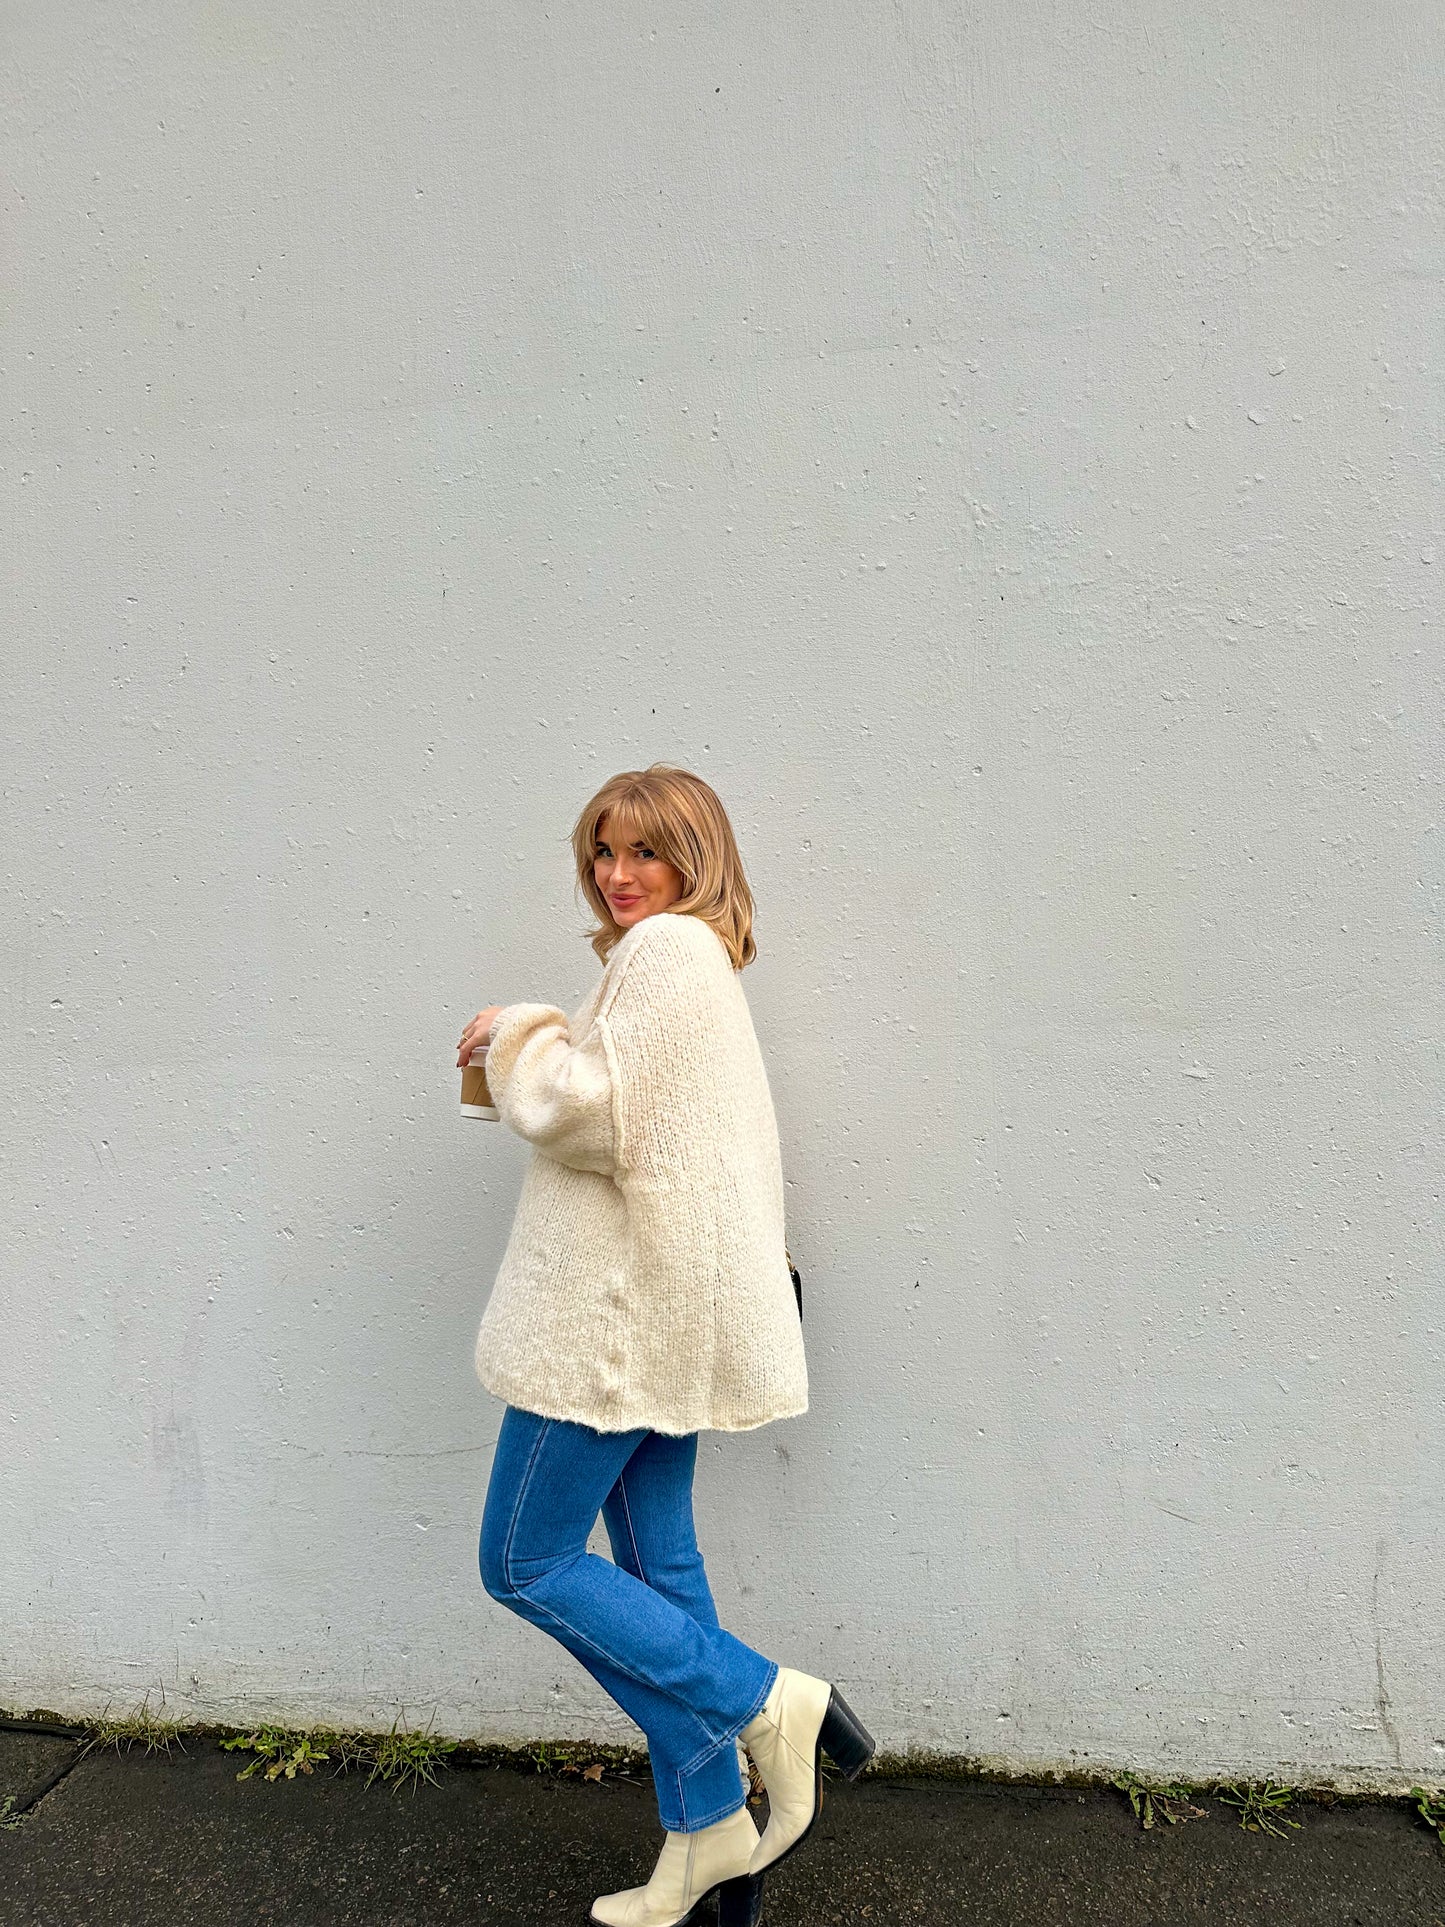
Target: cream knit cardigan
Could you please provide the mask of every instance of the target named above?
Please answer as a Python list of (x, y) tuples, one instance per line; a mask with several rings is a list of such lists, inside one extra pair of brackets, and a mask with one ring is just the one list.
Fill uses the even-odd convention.
[(777, 1128), (767, 1076), (740, 978), (719, 935), (698, 916), (664, 910), (632, 925), (613, 948), (597, 985), (571, 1020), (555, 1005), (507, 1005), (493, 1021), (487, 1064), (488, 1084), (503, 1121), (534, 1146), (504, 1255), (478, 1330), (474, 1365), (484, 1387), (510, 1404), (612, 1433), (642, 1427), (679, 1436), (699, 1429), (746, 1430), (807, 1410), (807, 1377), (799, 1314), (785, 1254), (784, 1191)]

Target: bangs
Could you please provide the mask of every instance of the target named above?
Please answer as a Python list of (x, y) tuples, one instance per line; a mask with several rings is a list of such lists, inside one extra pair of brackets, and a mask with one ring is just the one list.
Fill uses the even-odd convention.
[(610, 843), (615, 852), (619, 842), (637, 843), (658, 853), (662, 827), (658, 821), (647, 821), (645, 815), (634, 807), (619, 804), (599, 813), (598, 827), (594, 834), (594, 843), (601, 841), (600, 826), (604, 819), (609, 820), (612, 833)]

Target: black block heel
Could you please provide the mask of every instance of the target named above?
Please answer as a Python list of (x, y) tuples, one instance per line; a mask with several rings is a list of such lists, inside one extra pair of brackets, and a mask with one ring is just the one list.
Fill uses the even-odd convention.
[(856, 1780), (876, 1750), (876, 1743), (839, 1692), (833, 1686), (819, 1736), (821, 1745), (849, 1781)]
[(756, 1927), (762, 1917), (762, 1907), (764, 1874), (745, 1874), (723, 1881), (717, 1891), (717, 1905), (718, 1927)]

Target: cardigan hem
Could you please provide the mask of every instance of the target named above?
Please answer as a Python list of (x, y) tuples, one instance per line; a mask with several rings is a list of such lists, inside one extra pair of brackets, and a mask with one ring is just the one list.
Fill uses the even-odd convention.
[(601, 1433), (616, 1434), (637, 1430), (654, 1431), (669, 1437), (685, 1437), (696, 1431), (713, 1430), (728, 1432), (750, 1431), (776, 1421), (806, 1414), (809, 1408), (806, 1398), (801, 1404), (785, 1405), (760, 1417), (699, 1417), (692, 1423), (685, 1423), (672, 1414), (656, 1417), (634, 1417), (628, 1422), (599, 1422), (595, 1414), (576, 1402), (530, 1393), (519, 1385), (510, 1385), (494, 1372), (484, 1376), (479, 1368), (476, 1375), (486, 1390), (503, 1402), (543, 1417), (577, 1423)]

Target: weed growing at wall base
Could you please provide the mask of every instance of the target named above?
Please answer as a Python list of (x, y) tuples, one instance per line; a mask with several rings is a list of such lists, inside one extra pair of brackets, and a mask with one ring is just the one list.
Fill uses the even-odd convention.
[(429, 1730), (409, 1730), (394, 1720), (388, 1734), (351, 1736), (330, 1728), (296, 1730), (270, 1725), (219, 1741), (224, 1750), (250, 1750), (258, 1756), (236, 1775), (240, 1780), (262, 1771), (267, 1781), (313, 1773), (317, 1766), (334, 1761), (335, 1772), (366, 1766), (368, 1787), (377, 1778), (391, 1784), (395, 1792), (410, 1782), (414, 1792), (423, 1780), (437, 1785), (435, 1770), (459, 1744), (454, 1740), (437, 1738)]
[(303, 1733), (275, 1727), (265, 1726), (249, 1734), (222, 1739), (219, 1745), (225, 1750), (247, 1749), (259, 1756), (237, 1773), (237, 1780), (244, 1780), (261, 1770), (269, 1782), (283, 1776), (293, 1780), (297, 1773), (312, 1774), (316, 1765), (328, 1761), (332, 1755), (326, 1742), (332, 1737), (318, 1732)]
[(1110, 1783), (1128, 1796), (1135, 1815), (1145, 1829), (1152, 1828), (1161, 1817), (1170, 1824), (1206, 1816), (1206, 1810), (1191, 1803), (1189, 1796), (1191, 1789), (1182, 1784), (1160, 1784), (1146, 1782), (1127, 1769)]
[(524, 1756), (532, 1762), (535, 1772), (577, 1776), (584, 1782), (600, 1783), (609, 1770), (614, 1778), (639, 1783), (626, 1769), (634, 1764), (634, 1750), (612, 1746), (599, 1748), (582, 1743), (564, 1742), (539, 1742), (524, 1748)]
[(1409, 1797), (1415, 1800), (1418, 1814), (1436, 1833), (1439, 1844), (1445, 1850), (1445, 1791), (1438, 1790), (1431, 1792), (1419, 1786), (1413, 1786), (1409, 1791)]
[(1217, 1797), (1241, 1810), (1240, 1826), (1246, 1830), (1267, 1832), (1282, 1838), (1286, 1837), (1278, 1820), (1283, 1819), (1284, 1825), (1298, 1829), (1301, 1823), (1284, 1815), (1281, 1810), (1295, 1799), (1295, 1789), (1267, 1780), (1261, 1784), (1252, 1782), (1242, 1786), (1229, 1784), (1216, 1787)]

